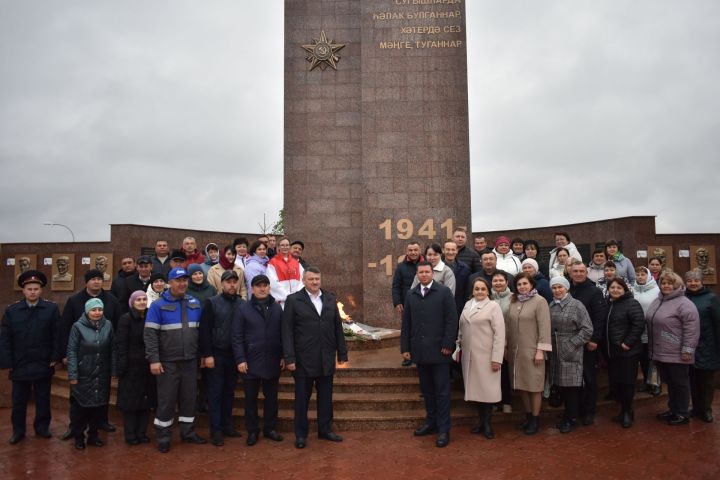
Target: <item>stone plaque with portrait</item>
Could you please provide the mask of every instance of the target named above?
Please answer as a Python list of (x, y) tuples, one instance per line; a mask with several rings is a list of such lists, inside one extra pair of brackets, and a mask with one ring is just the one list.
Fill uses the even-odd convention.
[(691, 269), (699, 268), (703, 274), (703, 284), (713, 285), (717, 284), (717, 276), (715, 250), (715, 246), (710, 245), (694, 246), (690, 245), (690, 263)]
[(113, 253), (90, 253), (90, 264), (87, 269), (96, 269), (103, 273), (103, 289), (110, 290), (112, 282), (113, 260)]
[(13, 286), (14, 290), (21, 290), (17, 283), (17, 280), (20, 274), (28, 270), (37, 269), (37, 254), (18, 254), (14, 256), (15, 261), (13, 281)]
[(647, 252), (648, 257), (647, 261), (649, 262), (652, 257), (657, 257), (661, 259), (663, 265), (662, 267), (663, 269), (667, 268), (673, 270), (673, 246), (659, 246), (649, 245)]
[(52, 290), (63, 291), (70, 291), (74, 290), (75, 270), (75, 254), (54, 254), (52, 255), (51, 288)]

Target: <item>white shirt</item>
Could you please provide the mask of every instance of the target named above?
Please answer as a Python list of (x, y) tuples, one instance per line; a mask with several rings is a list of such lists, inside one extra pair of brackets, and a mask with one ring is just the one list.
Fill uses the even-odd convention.
[(424, 297), (427, 293), (431, 287), (433, 282), (431, 281), (427, 286), (423, 286), (421, 283), (421, 295)]
[(322, 300), (321, 298), (322, 292), (318, 290), (318, 294), (316, 295), (311, 294), (306, 288), (305, 290), (310, 298), (311, 301), (315, 307), (318, 313), (318, 315), (321, 315), (322, 307)]

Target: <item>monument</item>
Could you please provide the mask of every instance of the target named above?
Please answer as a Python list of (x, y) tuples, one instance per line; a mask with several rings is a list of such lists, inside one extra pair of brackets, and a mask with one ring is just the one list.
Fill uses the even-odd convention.
[(450, 237), (455, 226), (471, 227), (465, 8), (462, 0), (285, 0), (285, 71), (284, 206), (286, 231), (305, 242), (307, 253), (323, 272), (325, 284), (333, 290), (354, 319), (376, 327), (399, 328), (400, 320), (393, 311), (390, 293), (392, 275), (408, 241), (415, 240), (424, 246)]

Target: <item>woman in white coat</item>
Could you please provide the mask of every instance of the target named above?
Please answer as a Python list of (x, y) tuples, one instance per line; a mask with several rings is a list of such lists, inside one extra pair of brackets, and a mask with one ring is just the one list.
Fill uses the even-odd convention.
[(459, 321), (459, 341), (462, 353), (461, 360), (465, 389), (465, 400), (479, 402), (480, 424), (470, 431), (476, 434), (482, 433), (488, 439), (495, 438), (491, 423), (493, 406), (501, 400), (501, 369), (505, 346), (505, 324), (501, 308), (498, 303), (490, 300), (490, 286), (484, 278), (477, 278), (472, 285), (473, 298), (466, 303)]

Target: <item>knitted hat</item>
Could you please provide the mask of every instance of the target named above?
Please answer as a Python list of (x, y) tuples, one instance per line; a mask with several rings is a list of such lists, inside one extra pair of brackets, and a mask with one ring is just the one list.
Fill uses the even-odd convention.
[(97, 308), (104, 309), (104, 305), (103, 301), (98, 298), (90, 298), (85, 304), (84, 310), (87, 315), (92, 309)]
[(136, 300), (141, 297), (145, 297), (147, 296), (145, 291), (141, 290), (136, 290), (130, 295), (128, 303), (129, 307), (132, 309), (134, 305), (135, 300)]
[(531, 265), (534, 268), (535, 272), (539, 272), (539, 266), (536, 260), (531, 258), (526, 258), (526, 259), (522, 261), (521, 266), (522, 267), (527, 264)]
[(199, 272), (203, 273), (203, 276), (205, 276), (204, 272), (200, 264), (194, 263), (189, 265), (187, 269), (190, 276), (192, 276), (194, 273)]
[(162, 273), (153, 273), (150, 278), (150, 283), (154, 283), (155, 281), (159, 279), (165, 281), (166, 281), (166, 278), (164, 274)]
[(549, 283), (551, 287), (558, 284), (563, 286), (567, 289), (569, 290), (570, 286), (569, 281), (565, 278), (561, 276), (556, 276), (551, 279)]
[(86, 283), (90, 281), (91, 279), (95, 278), (99, 278), (104, 281), (104, 273), (99, 270), (95, 269), (91, 269), (87, 271), (86, 270), (84, 277)]
[(510, 239), (506, 236), (499, 236), (495, 241), (495, 248), (497, 248), (501, 243), (505, 243), (509, 245), (511, 244)]

